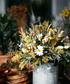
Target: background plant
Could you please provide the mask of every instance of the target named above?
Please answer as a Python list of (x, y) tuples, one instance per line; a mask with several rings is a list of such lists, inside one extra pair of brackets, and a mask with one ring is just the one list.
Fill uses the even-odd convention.
[(60, 15), (61, 18), (62, 16), (63, 24), (68, 30), (68, 35), (70, 39), (70, 9), (66, 9), (68, 8), (66, 6), (64, 10), (62, 10), (62, 15), (60, 12), (59, 16)]
[(14, 6), (9, 7), (11, 8), (7, 8), (7, 11), (9, 14), (12, 13), (12, 18), (14, 18), (16, 22), (17, 26), (17, 29), (20, 31), (22, 27), (25, 31), (25, 27), (27, 20), (27, 7), (23, 4), (24, 5), (20, 4), (19, 6), (14, 5)]
[(18, 44), (20, 40), (20, 38), (19, 33), (17, 29), (17, 26), (14, 19), (12, 19), (12, 14), (6, 15), (6, 13), (3, 17), (2, 14), (0, 14), (0, 52), (1, 50), (3, 54), (6, 54), (9, 50), (10, 45), (12, 45), (11, 49), (15, 49), (14, 50), (18, 48), (17, 42)]
[(28, 10), (27, 9), (28, 15), (32, 15), (32, 12), (34, 14), (36, 22), (37, 20), (38, 22), (38, 17), (40, 17), (40, 21), (42, 22), (47, 19), (47, 21), (50, 17), (48, 16), (50, 16), (49, 11), (51, 6), (50, 3), (51, 5), (51, 0), (30, 0), (30, 2), (27, 0), (24, 1), (26, 5)]

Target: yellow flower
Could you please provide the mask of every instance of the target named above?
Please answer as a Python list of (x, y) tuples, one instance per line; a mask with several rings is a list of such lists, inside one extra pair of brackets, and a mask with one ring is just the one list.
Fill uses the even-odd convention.
[(35, 25), (36, 29), (38, 26), (39, 25)]
[(67, 14), (64, 16), (68, 17), (70, 15)]
[(66, 13), (65, 10), (63, 10), (61, 11), (65, 14)]
[(54, 29), (50, 28), (49, 31), (52, 31)]
[(53, 35), (53, 38), (56, 39), (57, 39), (57, 35)]
[(49, 39), (52, 40), (54, 38), (50, 36), (49, 35)]
[(63, 17), (63, 14), (60, 13), (60, 15), (59, 13), (60, 17)]
[(16, 55), (12, 57), (11, 60), (13, 61), (17, 61), (19, 59), (18, 54), (14, 54)]
[(43, 61), (44, 63), (48, 63), (49, 60), (47, 56), (43, 56), (42, 62)]
[(67, 7), (64, 8), (67, 9)]
[(69, 14), (69, 11), (67, 11), (67, 14)]
[(65, 15), (67, 14), (63, 14), (63, 17), (67, 16)]

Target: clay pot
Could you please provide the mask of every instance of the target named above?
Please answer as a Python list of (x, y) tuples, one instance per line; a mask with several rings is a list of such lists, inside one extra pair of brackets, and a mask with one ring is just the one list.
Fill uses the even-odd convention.
[(0, 83), (6, 81), (6, 77), (7, 75), (10, 71), (10, 69), (2, 68), (0, 68)]
[(10, 68), (10, 70), (14, 72), (18, 71), (18, 68)]
[(0, 66), (3, 62), (4, 64), (4, 62), (6, 58), (9, 62), (10, 61), (12, 56), (4, 55), (0, 55)]

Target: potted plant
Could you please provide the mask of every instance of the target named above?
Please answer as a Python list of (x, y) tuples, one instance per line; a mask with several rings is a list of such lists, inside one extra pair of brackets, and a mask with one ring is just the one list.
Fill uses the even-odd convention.
[(69, 10), (66, 6), (64, 10), (61, 11), (63, 12), (59, 14), (63, 21), (64, 28), (67, 28), (67, 33), (69, 37), (70, 40), (70, 8)]
[[(67, 34), (69, 37), (70, 40), (70, 11), (66, 6), (63, 11), (62, 9), (62, 13), (59, 14), (63, 21), (64, 28), (67, 28)], [(64, 62), (61, 62), (65, 67), (66, 74), (69, 76), (70, 76), (70, 54), (69, 56), (70, 52), (70, 47), (66, 50), (68, 51), (68, 55), (66, 52), (67, 59), (68, 60), (64, 59)], [(65, 64), (66, 64), (66, 65), (65, 66)]]
[(30, 1), (28, 0), (23, 1), (25, 2), (27, 9), (27, 11), (28, 15), (32, 18), (30, 18), (32, 23), (37, 21), (41, 21), (42, 22), (47, 19), (48, 20), (50, 16), (49, 11), (49, 10), (51, 6), (51, 0), (32, 0)]
[[(21, 42), (19, 46), (20, 48), (20, 52), (22, 53), (15, 55), (16, 56), (12, 57), (12, 61), (18, 60), (16, 59), (18, 58), (20, 62), (19, 68), (20, 67), (22, 70), (26, 65), (30, 70), (30, 67), (33, 67), (33, 84), (37, 83), (40, 84), (55, 84), (53, 83), (57, 84), (57, 66), (54, 65), (56, 65), (60, 62), (58, 61), (61, 61), (64, 57), (65, 52), (64, 51), (65, 46), (68, 40), (65, 40), (69, 38), (67, 37), (65, 37), (64, 39), (63, 34), (64, 31), (57, 27), (58, 28), (51, 28), (51, 23), (50, 25), (48, 21), (44, 21), (43, 23), (35, 24), (36, 25), (32, 24), (31, 27), (30, 29), (29, 27), (29, 30), (25, 32), (21, 29)], [(50, 80), (48, 79), (49, 77), (50, 79)]]
[[(12, 19), (12, 14), (9, 14), (9, 15), (5, 14), (3, 17), (2, 14), (0, 14), (0, 50), (2, 52), (3, 55), (0, 55), (0, 64), (4, 62), (5, 59), (7, 59), (10, 60), (11, 57), (6, 55), (8, 51), (9, 52), (10, 50), (16, 50), (18, 47), (17, 43), (19, 43), (20, 40), (19, 33), (17, 29), (17, 26), (14, 19)], [(11, 47), (12, 46), (12, 47)], [(9, 58), (9, 59), (8, 58)]]

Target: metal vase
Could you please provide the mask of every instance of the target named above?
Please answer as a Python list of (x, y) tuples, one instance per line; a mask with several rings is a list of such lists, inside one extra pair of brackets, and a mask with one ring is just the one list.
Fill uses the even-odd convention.
[(55, 68), (54, 63), (45, 63), (41, 65), (34, 68), (33, 71), (33, 84), (57, 84), (58, 82), (58, 67), (56, 66)]

